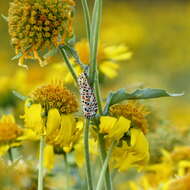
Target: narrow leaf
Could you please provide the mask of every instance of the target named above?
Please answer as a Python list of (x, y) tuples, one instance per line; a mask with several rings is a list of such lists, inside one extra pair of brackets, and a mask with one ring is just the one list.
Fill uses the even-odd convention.
[(14, 60), (18, 59), (23, 55), (22, 52), (20, 52), (10, 60)]
[(8, 22), (8, 17), (2, 14), (1, 15), (1, 16), (4, 20)]
[(158, 89), (146, 88), (144, 89), (138, 89), (131, 93), (128, 93), (125, 89), (121, 89), (115, 92), (111, 92), (108, 97), (106, 101), (106, 105), (104, 111), (104, 113), (107, 113), (110, 106), (114, 104), (118, 103), (125, 100), (140, 99), (149, 99), (153, 98), (168, 97), (173, 97), (180, 96), (184, 95), (184, 93), (180, 93), (178, 94), (174, 93), (170, 93), (165, 90), (161, 89)]
[(11, 92), (18, 98), (23, 101), (25, 101), (28, 97), (23, 95), (18, 92), (14, 90)]
[(108, 152), (107, 156), (105, 160), (102, 168), (100, 174), (98, 182), (96, 189), (97, 190), (101, 190), (103, 185), (103, 181), (106, 170), (108, 166), (109, 161), (113, 150), (113, 148), (116, 143), (117, 142), (113, 142)]
[(80, 59), (79, 55), (78, 54), (74, 48), (69, 45), (64, 45), (63, 47), (69, 54), (71, 56), (75, 59), (76, 63), (79, 64), (82, 69), (85, 69), (86, 68), (86, 64), (85, 66)]

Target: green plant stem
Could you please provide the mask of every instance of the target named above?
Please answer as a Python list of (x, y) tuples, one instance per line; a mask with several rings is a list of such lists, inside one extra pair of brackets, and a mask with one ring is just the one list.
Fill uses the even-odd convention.
[(39, 162), (38, 177), (38, 190), (43, 190), (43, 164), (44, 150), (44, 137), (45, 136), (41, 135), (40, 140), (40, 149), (39, 158)]
[(99, 71), (96, 71), (95, 79), (94, 83), (95, 81), (95, 92), (98, 105), (98, 110), (100, 115), (102, 115), (102, 106), (101, 102), (102, 102), (100, 91), (99, 79), (98, 72)]
[[(102, 134), (98, 134), (98, 139), (99, 143), (100, 153), (102, 165), (103, 165), (104, 162), (107, 156), (105, 149), (105, 145), (104, 138)], [(112, 190), (112, 185), (110, 172), (108, 167), (107, 167), (105, 172), (105, 176), (104, 180), (105, 182), (105, 186), (106, 190)]]
[(88, 5), (87, 0), (81, 0), (83, 11), (85, 22), (87, 37), (90, 42), (90, 15)]
[(69, 167), (68, 162), (67, 155), (65, 152), (64, 157), (65, 170), (66, 180), (66, 185), (65, 190), (69, 190), (70, 188), (70, 182), (69, 175), (70, 171), (69, 173)]
[(84, 148), (85, 158), (86, 170), (87, 180), (88, 186), (88, 190), (93, 190), (92, 176), (91, 171), (90, 160), (89, 145), (89, 128), (90, 120), (88, 119), (87, 118), (85, 123), (84, 130)]
[(92, 20), (90, 38), (90, 70), (89, 75), (90, 83), (93, 87), (94, 84), (95, 76), (97, 68), (97, 63), (96, 65), (97, 59), (98, 44), (99, 38), (100, 28), (102, 13), (102, 0), (95, 0), (93, 11)]
[(72, 76), (76, 83), (77, 83), (77, 75), (75, 71), (68, 58), (65, 50), (63, 47), (59, 46), (60, 51), (62, 55), (69, 70)]
[(98, 182), (96, 189), (97, 190), (101, 190), (103, 183), (103, 179), (106, 171), (108, 167), (109, 160), (111, 156), (113, 149), (113, 148), (115, 144), (115, 142), (113, 142), (108, 152), (105, 160), (103, 164), (102, 170), (101, 170)]

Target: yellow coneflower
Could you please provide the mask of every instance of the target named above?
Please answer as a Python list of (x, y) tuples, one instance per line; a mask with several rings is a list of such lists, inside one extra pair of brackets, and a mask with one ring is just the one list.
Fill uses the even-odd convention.
[(123, 116), (124, 117), (130, 120), (132, 126), (140, 128), (143, 132), (144, 133), (148, 132), (147, 131), (148, 125), (146, 117), (149, 112), (146, 111), (143, 105), (141, 105), (136, 102), (133, 102), (125, 104), (120, 104), (114, 105), (110, 107), (109, 112), (112, 116), (117, 117)]
[(24, 59), (30, 58), (33, 59), (37, 59), (42, 66), (46, 64), (45, 60), (40, 56), (39, 51), (43, 51), (47, 49), (50, 49), (52, 45), (57, 46), (64, 43), (66, 39), (72, 36), (73, 11), (75, 4), (73, 0), (14, 0), (10, 5), (8, 18), (9, 32), (11, 39), (12, 44), (15, 48), (17, 54), (21, 53), (22, 55), (19, 60), (19, 65), (24, 66)]
[(0, 120), (0, 155), (1, 155), (7, 152), (7, 151), (10, 147), (19, 146), (20, 144), (19, 140), (18, 142), (19, 135), (20, 137), (23, 133), (23, 131), (15, 122), (15, 120), (13, 116), (11, 115), (3, 115)]
[[(129, 60), (131, 58), (132, 54), (129, 50), (127, 46), (123, 45), (113, 46), (108, 46), (101, 44), (100, 45), (98, 50), (97, 61), (100, 72), (107, 77), (111, 79), (116, 77), (118, 75), (117, 72), (119, 68), (118, 62)], [(89, 63), (89, 54), (90, 56), (89, 46), (87, 40), (81, 40), (75, 44), (75, 48), (80, 58), (83, 63), (88, 65)]]
[[(26, 101), (25, 108), (25, 114), (23, 117), (25, 121), (25, 126), (29, 129), (33, 131), (33, 133), (39, 138), (34, 138), (34, 140), (39, 139), (40, 135), (45, 135), (45, 140), (47, 145), (45, 148), (45, 153), (46, 157), (45, 164), (47, 168), (51, 169), (53, 161), (54, 160), (52, 155), (54, 152), (54, 147), (62, 149), (62, 151), (67, 152), (71, 151), (74, 145), (80, 137), (83, 127), (83, 123), (77, 120), (73, 114), (75, 112), (78, 110), (78, 104), (76, 98), (72, 92), (63, 86), (62, 82), (52, 82), (52, 83), (39, 87), (32, 92), (30, 98)], [(27, 132), (29, 133), (24, 136), (32, 139), (33, 137), (32, 133)]]

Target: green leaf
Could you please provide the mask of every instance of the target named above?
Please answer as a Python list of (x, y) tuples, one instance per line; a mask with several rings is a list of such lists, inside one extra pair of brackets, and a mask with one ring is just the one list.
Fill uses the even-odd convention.
[(25, 101), (28, 97), (23, 95), (18, 92), (14, 90), (11, 92), (18, 98), (23, 101)]
[(2, 14), (1, 15), (1, 16), (4, 20), (8, 22), (8, 17)]
[(15, 60), (20, 58), (23, 54), (24, 53), (20, 52), (10, 60)]
[(183, 93), (177, 93), (179, 94), (174, 93), (170, 93), (165, 90), (161, 89), (158, 89), (147, 88), (143, 89), (138, 89), (131, 93), (129, 93), (125, 90), (127, 89), (121, 89), (115, 92), (111, 92), (108, 97), (106, 101), (106, 105), (104, 110), (104, 114), (107, 114), (109, 107), (114, 104), (118, 103), (125, 100), (140, 99), (149, 99), (153, 98), (168, 97), (172, 97), (181, 96), (185, 94)]

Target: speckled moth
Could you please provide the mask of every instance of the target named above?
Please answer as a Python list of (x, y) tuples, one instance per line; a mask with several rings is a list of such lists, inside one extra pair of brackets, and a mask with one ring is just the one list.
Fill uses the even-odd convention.
[(79, 84), (81, 100), (83, 112), (85, 117), (89, 119), (95, 117), (95, 116), (97, 112), (98, 107), (97, 105), (97, 101), (94, 93), (93, 88), (91, 88), (88, 82), (87, 78), (87, 74), (88, 73), (84, 72), (83, 73), (79, 75), (78, 80), (78, 84)]

